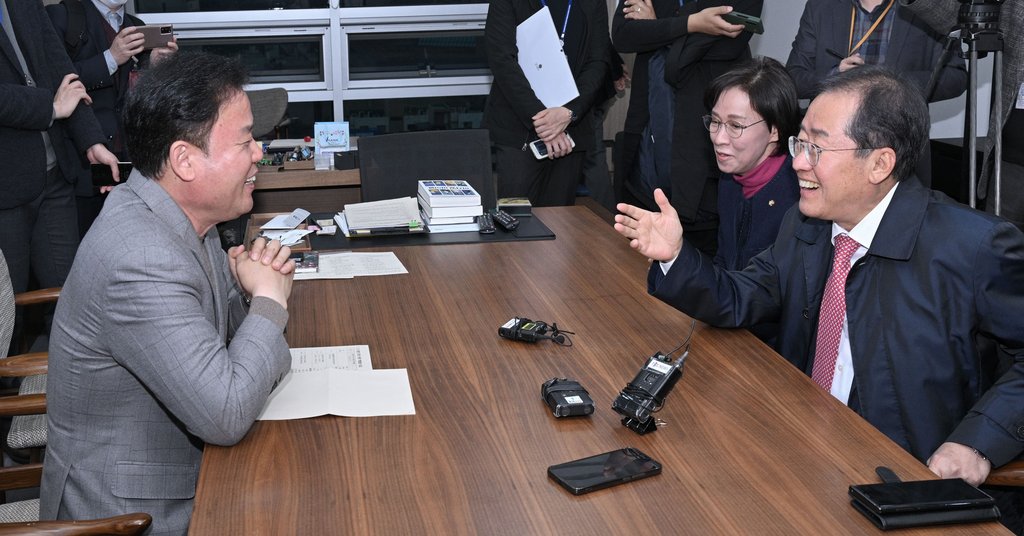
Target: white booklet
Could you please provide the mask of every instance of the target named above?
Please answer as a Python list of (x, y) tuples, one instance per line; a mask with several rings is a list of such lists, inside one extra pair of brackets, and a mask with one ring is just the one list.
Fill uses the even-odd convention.
[(578, 97), (579, 93), (569, 65), (564, 53), (548, 8), (546, 5), (519, 25), (516, 32), (516, 42), (518, 49), (518, 62), (538, 99), (548, 108), (561, 106)]

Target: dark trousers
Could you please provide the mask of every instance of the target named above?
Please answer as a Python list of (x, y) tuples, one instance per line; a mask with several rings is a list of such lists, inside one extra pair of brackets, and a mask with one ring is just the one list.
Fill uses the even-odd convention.
[(495, 160), (498, 178), (497, 187), (497, 197), (528, 197), (533, 206), (565, 206), (574, 204), (576, 189), (581, 177), (584, 153), (576, 150), (561, 158), (537, 160), (529, 149), (525, 150), (521, 148), (495, 144)]
[[(45, 183), (42, 193), (30, 202), (9, 209), (0, 209), (0, 244), (9, 268), (14, 292), (19, 293), (29, 289), (30, 274), (34, 276), (40, 288), (58, 287), (63, 285), (69, 273), (79, 242), (76, 202), (73, 185), (65, 180), (57, 166), (46, 173)], [(20, 322), (16, 322), (15, 341), (20, 334)]]
[(592, 198), (614, 214), (616, 199), (613, 190), (613, 185), (608, 166), (606, 150), (604, 142), (604, 122), (609, 108), (615, 103), (616, 99), (612, 98), (593, 108), (592, 113), (595, 125), (595, 150), (586, 152), (582, 172), (584, 183), (589, 191)]

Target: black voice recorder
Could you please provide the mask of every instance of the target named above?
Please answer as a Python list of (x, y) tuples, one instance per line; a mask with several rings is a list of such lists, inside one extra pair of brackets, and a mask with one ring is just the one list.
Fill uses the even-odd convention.
[(587, 391), (577, 381), (564, 378), (553, 378), (543, 383), (541, 389), (541, 397), (547, 404), (555, 417), (578, 416), (592, 415), (595, 409), (594, 404)]

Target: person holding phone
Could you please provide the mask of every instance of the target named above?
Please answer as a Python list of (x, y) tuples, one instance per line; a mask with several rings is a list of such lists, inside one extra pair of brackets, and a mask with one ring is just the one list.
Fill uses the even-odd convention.
[[(488, 62), (494, 77), (485, 108), (483, 126), (488, 129), (495, 148), (498, 197), (528, 197), (534, 206), (574, 205), (583, 164), (583, 153), (595, 149), (594, 123), (592, 109), (600, 103), (609, 69), (609, 45), (607, 13), (603, 3), (577, 0), (493, 0), (489, 5), (485, 28), (485, 38)], [(548, 7), (580, 96), (562, 106), (546, 107), (537, 97), (518, 62), (516, 27), (544, 6)], [(530, 147), (536, 139), (544, 146)], [(534, 150), (542, 157), (536, 159)]]
[(0, 158), (4, 166), (0, 179), (0, 247), (6, 257), (15, 293), (28, 290), (31, 274), (42, 287), (57, 287), (63, 285), (74, 258), (79, 240), (77, 225), (73, 182), (84, 160), (107, 165), (117, 174), (117, 159), (104, 144), (105, 139), (90, 106), (91, 100), (48, 19), (41, 3), (36, 0), (1, 0), (0, 5), (0, 55), (6, 59), (0, 62)]
[(657, 206), (652, 196), (655, 188), (661, 188), (671, 201), (696, 246), (710, 255), (716, 252), (718, 232), (717, 196), (719, 174), (711, 144), (701, 125), (702, 118), (708, 111), (703, 102), (705, 92), (713, 78), (752, 58), (748, 44), (752, 35), (743, 25), (728, 23), (722, 16), (737, 11), (753, 16), (760, 16), (763, 6), (762, 0), (704, 0), (693, 2), (674, 0), (622, 0), (613, 20), (612, 37), (617, 50), (637, 53), (633, 71), (633, 87), (624, 128), (620, 159), (616, 164), (616, 182), (623, 185), (622, 200), (654, 210)]
[[(144, 47), (144, 36), (138, 29), (146, 23), (125, 11), (126, 0), (64, 0), (46, 7), (47, 13), (57, 34), (65, 37), (65, 48), (92, 101), (92, 108), (100, 124), (112, 151), (121, 162), (129, 162), (120, 115), (126, 93), (141, 69), (177, 50), (177, 43), (173, 38), (166, 46), (149, 50)], [(83, 237), (101, 209), (104, 198), (94, 185), (90, 167), (86, 164), (76, 173), (75, 186), (79, 233)]]

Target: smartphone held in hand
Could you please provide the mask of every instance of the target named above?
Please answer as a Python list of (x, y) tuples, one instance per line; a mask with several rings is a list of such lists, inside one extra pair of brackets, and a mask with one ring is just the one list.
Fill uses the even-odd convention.
[[(529, 143), (529, 146), (534, 155), (537, 160), (548, 158), (547, 146), (542, 139), (538, 139)], [(569, 142), (571, 148), (575, 148), (575, 142), (566, 131), (565, 136)]]
[(173, 25), (144, 25), (137, 28), (144, 35), (144, 49), (149, 49), (165, 47), (170, 43), (173, 38)]

